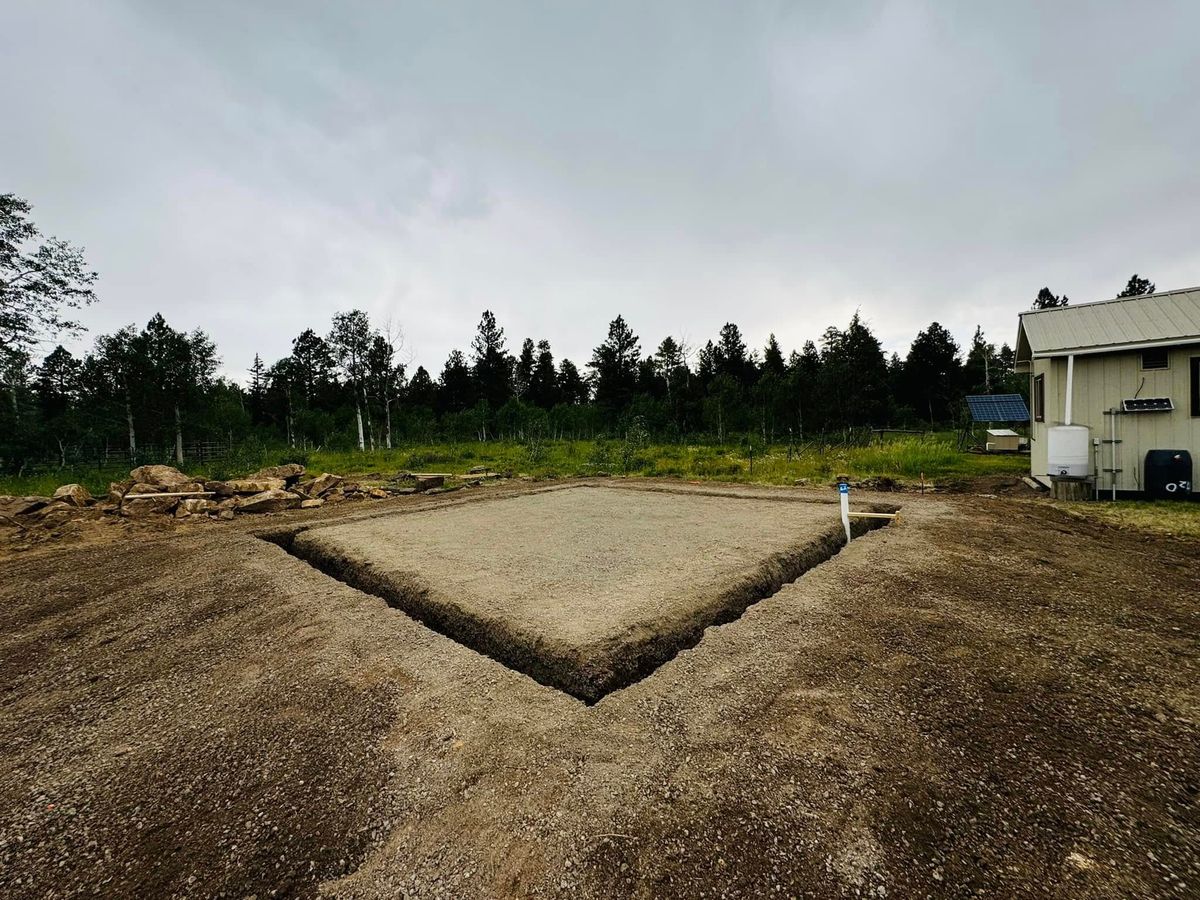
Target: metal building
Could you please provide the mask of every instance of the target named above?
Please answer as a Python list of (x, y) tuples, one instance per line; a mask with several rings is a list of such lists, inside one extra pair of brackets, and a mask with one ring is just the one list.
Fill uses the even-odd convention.
[(1016, 346), (1016, 369), (1030, 375), (1030, 423), (1031, 475), (1046, 483), (1059, 475), (1091, 479), (1099, 496), (1192, 496), (1190, 464), (1186, 478), (1181, 474), (1187, 456), (1200, 461), (1200, 289), (1196, 288), (1021, 313)]

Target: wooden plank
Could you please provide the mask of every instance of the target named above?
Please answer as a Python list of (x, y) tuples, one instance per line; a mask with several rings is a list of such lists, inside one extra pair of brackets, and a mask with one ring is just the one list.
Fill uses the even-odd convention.
[(895, 519), (899, 517), (899, 513), (858, 512), (854, 511), (851, 511), (847, 514), (852, 517), (878, 518), (889, 519)]

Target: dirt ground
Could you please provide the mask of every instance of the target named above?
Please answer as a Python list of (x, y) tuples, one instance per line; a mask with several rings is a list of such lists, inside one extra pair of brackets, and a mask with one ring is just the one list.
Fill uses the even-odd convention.
[[(196, 526), (126, 541), (41, 547), (0, 562), (0, 891), (3, 896), (657, 897), (918, 896), (1180, 897), (1200, 895), (1200, 545), (1079, 521), (1047, 504), (980, 494), (903, 496), (903, 523), (871, 532), (639, 681), (589, 706), (452, 641), (255, 536), (254, 531), (487, 499), (456, 494)], [(777, 497), (777, 490), (707, 487), (703, 492)]]
[(591, 702), (631, 683), (702, 638), (706, 626), (736, 618), (745, 608), (829, 557), (846, 543), (837, 505), (781, 497), (773, 500), (707, 495), (690, 490), (679, 492), (632, 490), (606, 485), (581, 485), (428, 511), (377, 516), (350, 523), (306, 530), (285, 543), (291, 553), (357, 588), (377, 595), (436, 630), (539, 680)]

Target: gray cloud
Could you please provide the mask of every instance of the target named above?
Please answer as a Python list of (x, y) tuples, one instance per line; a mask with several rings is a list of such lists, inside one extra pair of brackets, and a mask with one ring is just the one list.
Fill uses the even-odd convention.
[(403, 324), (420, 362), (436, 372), (451, 347), (466, 347), (481, 309), (494, 308), (515, 345), (524, 335), (550, 337), (557, 351), (582, 362), (619, 311), (650, 346), (669, 332), (703, 340), (732, 319), (760, 346), (770, 330), (791, 348), (861, 308), (889, 348), (903, 352), (917, 330), (937, 318), (965, 342), (978, 322), (995, 341), (1012, 340), (1016, 315), (1044, 283), (1078, 301), (1110, 297), (1135, 269), (1167, 288), (1200, 282), (1199, 218), (1200, 58), (1193, 46), (1200, 10), (1195, 4), (667, 3), (651, 4), (81, 3), (16, 0), (1, 9), (11, 87), (0, 159), (5, 189), (27, 196), (43, 229), (87, 245), (103, 300), (85, 316), (95, 333), (163, 311), (175, 325), (208, 329), (223, 351), (226, 369), (239, 377), (256, 351), (273, 361), (304, 326), (323, 330), (334, 311), (356, 306)]

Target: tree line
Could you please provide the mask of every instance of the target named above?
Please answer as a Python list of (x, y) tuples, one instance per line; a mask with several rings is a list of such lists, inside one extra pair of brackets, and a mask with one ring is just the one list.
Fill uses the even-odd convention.
[(555, 357), (549, 340), (526, 338), (514, 354), (493, 312), (484, 310), (468, 352), (453, 350), (435, 375), (420, 366), (408, 373), (398, 333), (375, 328), (363, 311), (337, 313), (324, 334), (308, 328), (292, 341), (291, 354), (268, 365), (257, 355), (244, 386), (217, 375), (220, 359), (212, 339), (202, 331), (177, 331), (159, 313), (140, 329), (132, 326), (98, 337), (91, 351), (78, 358), (59, 344), (39, 362), (17, 366), (6, 378), (10, 398), (4, 455), (10, 466), (28, 458), (69, 457), (99, 446), (184, 459), (184, 437), (238, 440), (253, 435), (299, 448), (326, 447), (390, 448), (400, 441), (524, 439), (532, 435), (580, 438), (620, 432), (633, 420), (662, 439), (729, 439), (749, 435), (766, 444), (854, 426), (896, 424), (932, 427), (954, 422), (963, 393), (1020, 390), (1022, 380), (1012, 377), (1012, 349), (991, 345), (978, 329), (965, 357), (949, 332), (936, 322), (918, 334), (905, 358), (889, 356), (857, 312), (844, 328), (829, 327), (820, 338), (787, 355), (773, 335), (761, 350), (749, 348), (738, 325), (728, 322), (714, 339), (694, 348), (675, 336), (663, 337), (649, 353), (623, 317), (617, 315), (583, 367)]
[[(962, 414), (962, 397), (971, 393), (1026, 392), (1026, 379), (1013, 373), (1014, 352), (1006, 343), (997, 348), (978, 327), (965, 351), (936, 320), (917, 334), (905, 355), (887, 354), (860, 313), (787, 353), (772, 334), (761, 348), (750, 348), (737, 324), (729, 322), (700, 346), (669, 335), (647, 346), (619, 314), (583, 365), (555, 356), (549, 339), (528, 337), (511, 347), (495, 314), (485, 309), (467, 351), (453, 350), (439, 370), (409, 369), (399, 328), (375, 325), (361, 309), (338, 313), (324, 330), (306, 329), (292, 340), (290, 354), (269, 364), (256, 354), (245, 385), (217, 375), (221, 361), (213, 340), (202, 331), (177, 331), (158, 313), (142, 328), (131, 326), (97, 338), (89, 352), (77, 357), (59, 343), (37, 358), (46, 342), (79, 330), (66, 314), (95, 299), (81, 250), (56, 240), (41, 241), (23, 200), (0, 195), (0, 332), (4, 388), (9, 398), (0, 419), (0, 465), (9, 470), (54, 456), (64, 463), (104, 448), (118, 448), (132, 458), (185, 457), (185, 440), (210, 439), (234, 442), (252, 437), (301, 449), (315, 447), (389, 448), (401, 441), (524, 439), (536, 436), (582, 438), (621, 433), (632, 422), (661, 439), (778, 442), (859, 426), (935, 428), (955, 424)], [(1065, 305), (1068, 300), (1043, 289), (1033, 305)], [(1134, 276), (1129, 287), (1152, 293), (1154, 286)]]

